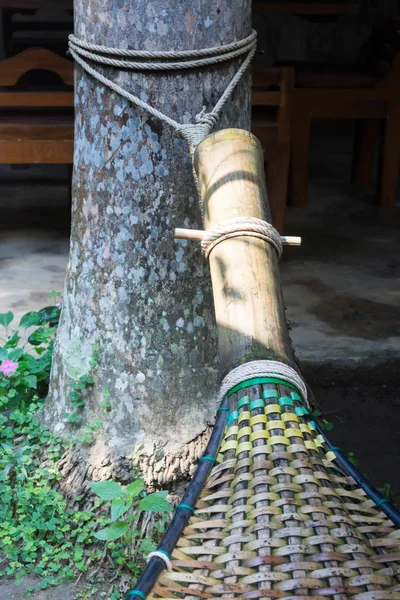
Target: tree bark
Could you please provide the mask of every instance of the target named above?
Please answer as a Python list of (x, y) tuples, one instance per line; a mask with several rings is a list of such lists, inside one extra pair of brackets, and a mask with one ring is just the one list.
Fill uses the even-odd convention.
[[(91, 423), (96, 416), (103, 422), (93, 446), (81, 450), (79, 461), (76, 456), (64, 467), (71, 489), (78, 493), (87, 478), (127, 477), (135, 447), (141, 446), (139, 463), (149, 484), (164, 485), (189, 475), (207, 437), (207, 426), (214, 419), (219, 381), (217, 361), (216, 331), (208, 267), (197, 244), (173, 239), (174, 226), (200, 229), (201, 223), (188, 148), (171, 128), (135, 109), (131, 104), (95, 81), (78, 67), (76, 71), (75, 92), (76, 123), (71, 242), (61, 321), (54, 354), (49, 396), (42, 418), (55, 432), (66, 433), (71, 429), (63, 414), (71, 412), (69, 392), (74, 381), (90, 371), (96, 382), (84, 392), (83, 426)], [(141, 2), (130, 0), (75, 2), (75, 35), (87, 41), (108, 46), (152, 50), (183, 50), (216, 46), (246, 37), (251, 31), (251, 0), (189, 0), (181, 3), (152, 0)], [(192, 122), (204, 106), (210, 111), (239, 65), (241, 60), (206, 69), (153, 74), (101, 69), (109, 77), (180, 122)], [(232, 126), (250, 128), (250, 81), (247, 73), (225, 108), (218, 128)], [(89, 363), (95, 344), (99, 345), (99, 365), (92, 370)], [(100, 407), (110, 402), (108, 413)]]

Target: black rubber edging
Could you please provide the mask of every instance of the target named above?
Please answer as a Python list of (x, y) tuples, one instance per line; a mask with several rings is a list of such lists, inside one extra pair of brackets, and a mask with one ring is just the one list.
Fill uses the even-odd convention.
[[(177, 543), (193, 512), (198, 499), (216, 459), (224, 432), (228, 407), (228, 400), (226, 396), (218, 410), (215, 424), (209, 441), (202, 458), (199, 461), (198, 466), (182, 500), (178, 506), (174, 516), (157, 550), (169, 558)], [(166, 567), (166, 563), (162, 558), (155, 556), (150, 558), (144, 571), (133, 590), (126, 595), (125, 600), (144, 600), (151, 591), (161, 573)]]

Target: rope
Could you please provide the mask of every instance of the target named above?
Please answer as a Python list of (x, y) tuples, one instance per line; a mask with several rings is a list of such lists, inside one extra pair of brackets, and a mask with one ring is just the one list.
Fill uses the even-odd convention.
[(156, 550), (148, 554), (146, 561), (147, 563), (153, 557), (157, 557), (163, 560), (165, 564), (168, 571), (172, 573), (172, 566), (170, 558), (165, 552)]
[[(69, 47), (70, 53), (75, 60), (87, 73), (100, 82), (131, 102), (136, 106), (175, 129), (180, 136), (187, 140), (192, 154), (197, 145), (209, 134), (219, 119), (221, 111), (250, 64), (256, 50), (257, 34), (253, 29), (251, 34), (242, 40), (236, 41), (223, 46), (196, 50), (159, 52), (154, 51), (126, 50), (93, 44), (79, 39), (73, 35), (69, 35)], [(85, 59), (96, 63), (113, 67), (141, 71), (179, 70), (197, 68), (234, 59), (246, 54), (246, 56), (239, 68), (225, 89), (215, 106), (210, 112), (206, 112), (205, 107), (195, 118), (195, 123), (184, 124), (180, 123), (153, 107), (105, 76), (89, 64)], [(138, 59), (133, 61), (125, 59)]]
[[(160, 52), (152, 51), (125, 50), (92, 44), (78, 39), (73, 35), (69, 35), (69, 47), (82, 56), (101, 64), (114, 67), (135, 70), (178, 70), (196, 68), (230, 60), (249, 52), (256, 40), (256, 32), (254, 31), (245, 39), (223, 46), (200, 50)], [(130, 57), (140, 59), (140, 61), (134, 61), (126, 60)], [(113, 59), (110, 55), (120, 57)], [(110, 56), (101, 56), (105, 54)]]
[(207, 231), (201, 243), (202, 248), (207, 259), (214, 247), (226, 239), (242, 236), (247, 236), (256, 237), (265, 240), (273, 246), (280, 258), (282, 251), (282, 244), (280, 236), (277, 230), (269, 223), (261, 219), (249, 217), (229, 219)]
[(247, 38), (222, 46), (191, 50), (179, 51), (146, 51), (134, 49), (124, 49), (98, 45), (78, 39), (75, 35), (71, 34), (69, 37), (69, 42), (83, 49), (96, 53), (101, 53), (119, 57), (158, 60), (168, 60), (166, 59), (178, 60), (212, 56), (216, 56), (234, 51), (248, 45), (256, 39), (256, 33), (253, 29), (251, 33)]
[(257, 377), (277, 377), (297, 387), (301, 393), (306, 404), (308, 405), (307, 400), (307, 390), (305, 382), (293, 368), (285, 364), (278, 361), (266, 360), (256, 360), (239, 366), (232, 370), (223, 380), (220, 388), (219, 399), (221, 402), (227, 393), (235, 386), (249, 379)]

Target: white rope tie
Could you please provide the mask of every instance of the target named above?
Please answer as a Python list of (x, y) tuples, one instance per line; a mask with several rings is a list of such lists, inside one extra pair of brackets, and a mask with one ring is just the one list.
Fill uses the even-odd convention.
[(169, 572), (172, 572), (172, 564), (170, 558), (165, 554), (162, 552), (156, 551), (152, 551), (154, 552), (149, 553), (146, 559), (147, 564), (152, 557), (157, 557), (161, 559), (165, 562), (166, 567)]
[[(253, 29), (251, 34), (245, 38), (222, 46), (196, 50), (180, 51), (149, 51), (121, 49), (93, 44), (79, 39), (73, 35), (69, 35), (69, 50), (73, 58), (87, 73), (100, 82), (131, 102), (136, 106), (169, 125), (177, 131), (179, 135), (186, 139), (192, 153), (197, 145), (209, 134), (219, 119), (221, 111), (250, 64), (256, 50), (257, 34)], [(84, 59), (87, 59), (95, 63), (116, 68), (138, 71), (157, 71), (189, 69), (203, 67), (234, 59), (244, 55), (245, 58), (212, 110), (208, 113), (204, 110), (196, 116), (196, 122), (191, 124), (181, 124), (142, 100), (99, 72)]]
[(307, 388), (305, 383), (298, 373), (291, 367), (278, 361), (266, 360), (255, 360), (239, 366), (232, 370), (223, 380), (220, 388), (219, 401), (221, 402), (229, 391), (238, 384), (250, 379), (260, 377), (275, 377), (283, 380), (295, 386), (300, 392), (307, 406), (308, 406), (307, 393)]
[(202, 248), (207, 259), (214, 247), (226, 239), (242, 236), (247, 236), (256, 237), (265, 240), (275, 248), (279, 258), (282, 253), (282, 245), (281, 238), (277, 230), (269, 223), (261, 219), (250, 217), (228, 219), (210, 230), (206, 231), (205, 235), (201, 243)]

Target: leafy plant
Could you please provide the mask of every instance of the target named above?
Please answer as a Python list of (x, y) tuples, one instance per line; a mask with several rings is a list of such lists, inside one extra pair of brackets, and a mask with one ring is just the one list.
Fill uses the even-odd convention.
[[(117, 564), (125, 564), (130, 570), (136, 566), (134, 559), (134, 551), (140, 550), (144, 555), (155, 549), (154, 541), (147, 539), (140, 539), (141, 532), (138, 525), (142, 512), (167, 513), (171, 511), (172, 507), (166, 498), (168, 491), (163, 491), (146, 494), (143, 479), (138, 479), (125, 487), (113, 481), (104, 481), (91, 483), (91, 488), (101, 500), (107, 501), (110, 511), (110, 516), (107, 527), (92, 534), (98, 539), (104, 541), (114, 541), (124, 537), (126, 551), (124, 556), (117, 559)], [(164, 529), (165, 523), (163, 520), (162, 529)]]
[[(83, 420), (82, 411), (85, 405), (84, 397), (84, 393), (86, 389), (94, 384), (94, 377), (90, 374), (85, 374), (80, 376), (78, 380), (72, 383), (71, 388), (68, 394), (70, 399), (72, 412), (67, 412), (64, 414), (64, 418), (71, 423), (79, 426)], [(91, 359), (89, 362), (89, 366), (93, 369), (98, 366), (99, 352), (99, 346), (94, 344)], [(93, 432), (99, 427), (93, 424), (92, 428), (84, 433), (85, 439), (82, 441), (91, 441), (93, 438)], [(101, 422), (97, 421), (97, 425)]]
[(389, 499), (390, 497), (391, 484), (387, 483), (385, 483), (383, 487), (379, 488), (377, 488), (380, 493), (385, 497), (383, 498)]
[(349, 462), (355, 466), (358, 466), (359, 462), (359, 461), (355, 456), (354, 452), (348, 452), (347, 455)]
[(328, 431), (332, 430), (334, 426), (333, 423), (325, 419), (322, 419), (322, 423), (321, 423), (324, 430)]
[(0, 497), (0, 549), (2, 556), (0, 575), (15, 575), (17, 583), (25, 573), (29, 572), (37, 575), (40, 579), (39, 587), (43, 589), (64, 579), (72, 579), (77, 572), (86, 570), (82, 555), (99, 554), (99, 550), (93, 549), (93, 528), (100, 518), (93, 512), (77, 512), (69, 510), (63, 497), (55, 488), (61, 477), (57, 464), (67, 447), (68, 442), (50, 433), (48, 429), (40, 424), (36, 416), (37, 409), (43, 404), (35, 400), (23, 411), (16, 409), (8, 415), (0, 414), (0, 442), (3, 450), (1, 458)]
[[(14, 576), (18, 584), (24, 575), (29, 573), (39, 577), (39, 588), (44, 589), (87, 572), (90, 564), (102, 560), (105, 565), (129, 573), (129, 577), (136, 575), (145, 555), (155, 547), (155, 542), (164, 530), (170, 508), (165, 492), (146, 495), (143, 480), (138, 479), (125, 488), (114, 482), (100, 483), (98, 497), (103, 500), (111, 485), (114, 495), (107, 501), (111, 510), (111, 518), (103, 514), (100, 500), (88, 511), (71, 510), (57, 487), (62, 475), (57, 465), (67, 449), (75, 442), (91, 443), (95, 432), (101, 425), (100, 419), (96, 419), (84, 426), (80, 426), (76, 437), (61, 438), (39, 423), (37, 412), (43, 405), (48, 388), (52, 355), (56, 330), (60, 316), (60, 306), (50, 306), (24, 315), (17, 326), (13, 326), (15, 317), (11, 311), (0, 314), (0, 427), (0, 576)], [(88, 372), (72, 384), (69, 394), (72, 408), (68, 420), (77, 425), (81, 425), (85, 393), (94, 382), (93, 376)], [(157, 514), (152, 532), (144, 538), (143, 522), (147, 525), (150, 513)], [(95, 346), (89, 365), (93, 369), (98, 365), (99, 349)], [(108, 390), (103, 390), (104, 410), (111, 410)], [(108, 600), (121, 598), (119, 592), (114, 590)], [(29, 598), (35, 591), (31, 585), (25, 597)], [(54, 302), (60, 299), (60, 293), (51, 293)]]
[(56, 329), (58, 325), (60, 314), (60, 308), (56, 306), (48, 306), (36, 312), (27, 312), (21, 319), (18, 326), (14, 328), (10, 327), (14, 320), (14, 315), (11, 311), (0, 314), (0, 328), (5, 329), (4, 336), (0, 340), (3, 344), (0, 348), (0, 410), (8, 410), (18, 408), (25, 411), (36, 395), (44, 397), (47, 391), (49, 380), (52, 354)]

